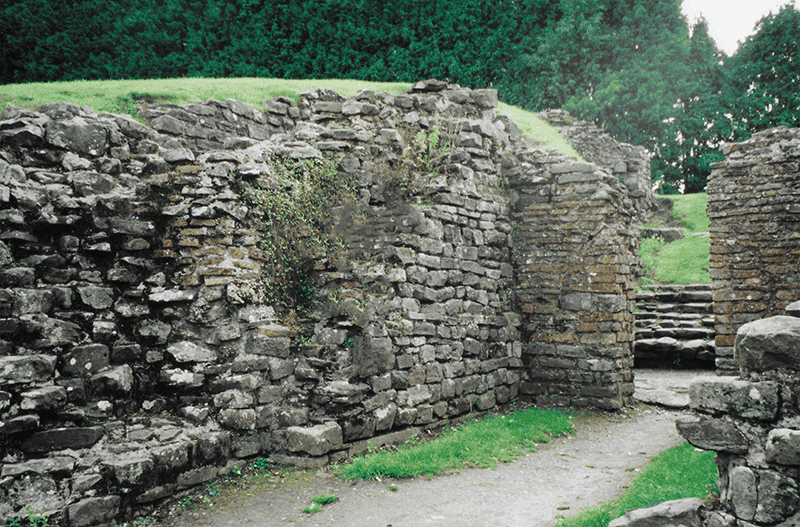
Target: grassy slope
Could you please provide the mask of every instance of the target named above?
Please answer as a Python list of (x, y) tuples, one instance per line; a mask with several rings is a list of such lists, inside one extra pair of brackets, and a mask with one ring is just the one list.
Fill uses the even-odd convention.
[[(370, 89), (377, 92), (384, 91), (394, 94), (410, 89), (411, 85), (403, 83), (383, 83), (352, 80), (296, 80), (253, 78), (219, 79), (208, 78), (181, 78), (173, 79), (92, 81), (15, 84), (0, 86), (0, 110), (10, 104), (34, 110), (45, 103), (66, 101), (113, 113), (133, 113), (135, 109), (135, 99), (144, 94), (157, 97), (166, 102), (182, 105), (197, 102), (204, 99), (235, 99), (259, 108), (263, 100), (283, 96), (297, 100), (301, 92), (317, 88), (328, 88), (348, 97), (363, 89)], [(562, 138), (554, 128), (531, 113), (516, 107), (501, 103), (497, 113), (508, 116), (532, 139), (572, 157), (580, 157), (571, 145)]]
[(707, 196), (703, 193), (685, 195), (665, 196), (673, 201), (673, 214), (682, 221), (688, 234), (682, 239), (666, 244), (657, 239), (641, 240), (640, 256), (646, 265), (654, 269), (654, 277), (657, 282), (682, 284), (693, 283), (710, 283), (709, 266), (710, 236), (695, 236), (694, 234), (709, 231), (709, 222), (706, 210)]

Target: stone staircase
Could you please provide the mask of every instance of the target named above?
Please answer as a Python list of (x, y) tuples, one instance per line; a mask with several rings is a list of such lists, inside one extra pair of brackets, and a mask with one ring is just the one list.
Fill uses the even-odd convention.
[(649, 285), (641, 287), (636, 298), (634, 366), (638, 368), (704, 369), (715, 370), (714, 322), (711, 284), (671, 285)]

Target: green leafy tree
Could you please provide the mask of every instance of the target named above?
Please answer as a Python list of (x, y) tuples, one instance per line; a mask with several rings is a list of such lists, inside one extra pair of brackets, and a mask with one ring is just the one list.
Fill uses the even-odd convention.
[(727, 96), (735, 120), (733, 133), (737, 139), (745, 138), (754, 132), (781, 125), (793, 127), (800, 126), (800, 12), (792, 3), (784, 6), (778, 12), (762, 18), (756, 26), (755, 33), (746, 39), (734, 55), (725, 65), (729, 83)]

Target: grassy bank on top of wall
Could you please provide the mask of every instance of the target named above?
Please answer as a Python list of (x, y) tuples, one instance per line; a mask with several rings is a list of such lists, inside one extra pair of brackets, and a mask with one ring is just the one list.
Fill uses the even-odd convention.
[[(260, 109), (262, 100), (283, 96), (297, 100), (302, 92), (317, 88), (331, 89), (346, 97), (350, 97), (363, 88), (377, 92), (386, 91), (395, 95), (412, 88), (410, 83), (386, 83), (336, 79), (304, 80), (261, 78), (178, 78), (170, 79), (88, 81), (81, 81), (0, 85), (0, 111), (10, 104), (34, 110), (45, 103), (65, 101), (88, 106), (98, 111), (135, 114), (136, 102), (142, 99), (153, 100), (180, 105), (195, 103), (205, 99), (223, 100), (232, 98)], [(580, 157), (571, 145), (552, 126), (540, 119), (533, 113), (520, 108), (501, 103), (496, 113), (509, 116), (529, 138), (572, 157)]]

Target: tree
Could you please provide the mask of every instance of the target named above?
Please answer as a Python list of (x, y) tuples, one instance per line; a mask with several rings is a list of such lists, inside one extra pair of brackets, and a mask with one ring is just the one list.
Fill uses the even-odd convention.
[(731, 59), (724, 64), (728, 73), (728, 91), (727, 96), (734, 118), (734, 134), (737, 139), (744, 139), (754, 132), (781, 125), (792, 127), (800, 126), (800, 11), (791, 3), (784, 6), (776, 13), (762, 18), (756, 26), (754, 34), (746, 39)]

